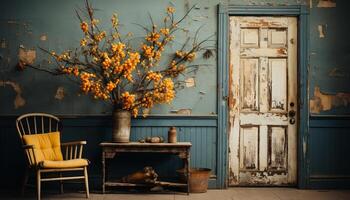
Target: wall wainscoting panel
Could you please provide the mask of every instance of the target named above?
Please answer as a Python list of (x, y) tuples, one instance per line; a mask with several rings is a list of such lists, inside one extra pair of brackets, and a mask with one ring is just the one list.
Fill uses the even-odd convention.
[(312, 116), (310, 121), (308, 154), (309, 152), (309, 179), (308, 179), (310, 188), (350, 188), (350, 173), (349, 169), (350, 163), (348, 152), (350, 152), (350, 147), (349, 143), (350, 139), (350, 134), (349, 130), (350, 126), (350, 116)]

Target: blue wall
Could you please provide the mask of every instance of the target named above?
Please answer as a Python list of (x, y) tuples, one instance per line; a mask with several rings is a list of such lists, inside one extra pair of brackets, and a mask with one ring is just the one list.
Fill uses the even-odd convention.
[[(349, 129), (350, 115), (350, 106), (349, 102), (350, 90), (350, 70), (349, 66), (350, 58), (349, 40), (350, 28), (345, 22), (349, 17), (348, 9), (350, 4), (346, 1), (336, 1), (336, 7), (330, 8), (323, 8), (317, 7), (318, 2), (314, 1), (313, 7), (310, 13), (310, 64), (309, 69), (310, 121), (308, 140), (308, 160), (309, 164), (308, 183), (308, 187), (345, 187), (349, 188), (350, 184), (349, 171), (350, 162), (348, 154), (349, 150), (349, 146), (347, 142), (350, 138)], [(324, 37), (320, 37), (319, 26), (322, 26)], [(321, 94), (316, 93), (318, 87)], [(329, 104), (328, 100), (332, 101)]]
[[(15, 177), (6, 185), (14, 186), (19, 182), (24, 163), (14, 123), (15, 117), (25, 112), (46, 112), (59, 115), (63, 120), (64, 125), (63, 140), (85, 139), (88, 141), (87, 156), (93, 163), (89, 175), (95, 184), (99, 185), (100, 169), (100, 150), (97, 143), (110, 138), (110, 106), (91, 100), (89, 96), (78, 95), (78, 88), (62, 77), (53, 77), (41, 72), (28, 69), (22, 72), (15, 71), (15, 66), (18, 61), (17, 55), (20, 46), (36, 50), (38, 63), (47, 57), (37, 49), (38, 46), (59, 51), (78, 45), (81, 35), (78, 21), (75, 16), (74, 8), (84, 7), (84, 0), (47, 1), (3, 0), (0, 7), (0, 80), (8, 81), (19, 85), (20, 95), (25, 101), (24, 105), (15, 109), (17, 85), (6, 85), (0, 88), (0, 156), (5, 164), (0, 165), (0, 178)], [(185, 24), (190, 29), (188, 34), (193, 35), (196, 29), (204, 24), (200, 37), (204, 38), (217, 32), (217, 4), (252, 5), (265, 5), (270, 6), (307, 4), (310, 9), (310, 27), (309, 42), (310, 46), (309, 81), (310, 116), (307, 146), (307, 166), (308, 172), (305, 177), (307, 187), (349, 187), (349, 160), (347, 155), (349, 148), (345, 141), (349, 139), (350, 89), (349, 85), (350, 71), (348, 66), (349, 60), (349, 36), (350, 28), (345, 22), (349, 15), (344, 1), (338, 1), (335, 8), (318, 8), (319, 0), (306, 1), (294, 0), (206, 0), (202, 1), (196, 0), (163, 1), (159, 0), (109, 0), (99, 1), (95, 0), (91, 3), (98, 9), (96, 13), (105, 27), (111, 15), (115, 10), (119, 15), (126, 33), (132, 31), (135, 37), (142, 36), (142, 30), (131, 23), (148, 24), (148, 12), (152, 15), (156, 23), (161, 21), (164, 10), (168, 5), (174, 5), (180, 17), (191, 5), (198, 4)], [(218, 137), (226, 132), (219, 133), (217, 127), (217, 81), (217, 67), (216, 56), (207, 60), (199, 59), (196, 63), (210, 64), (200, 68), (196, 76), (196, 86), (181, 90), (172, 104), (157, 106), (146, 120), (140, 118), (133, 121), (133, 139), (155, 134), (164, 136), (169, 125), (176, 125), (179, 129), (181, 140), (193, 142), (191, 165), (197, 167), (208, 167), (213, 169), (211, 187), (224, 187), (225, 180), (215, 176), (224, 162), (219, 162)], [(168, 158), (149, 158), (164, 176), (174, 176), (169, 167), (162, 167)], [(181, 109), (192, 109), (191, 116), (183, 117), (172, 112)], [(63, 100), (55, 99), (57, 88), (63, 86), (65, 93)], [(187, 32), (180, 32), (177, 37), (174, 49), (185, 39)], [(175, 168), (179, 164), (176, 159), (172, 158), (169, 165)], [(324, 37), (320, 37), (319, 24), (323, 30)], [(319, 88), (320, 93), (315, 93), (315, 88)], [(145, 162), (141, 159), (139, 164)], [(0, 182), (1, 187), (5, 182)]]

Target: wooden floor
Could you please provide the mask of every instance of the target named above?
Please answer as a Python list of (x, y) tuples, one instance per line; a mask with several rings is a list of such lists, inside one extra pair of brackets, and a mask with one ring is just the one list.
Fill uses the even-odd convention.
[[(105, 195), (92, 191), (91, 193), (90, 200), (313, 200), (311, 199), (320, 200), (350, 200), (350, 190), (303, 190), (288, 188), (232, 188), (225, 190), (210, 190), (206, 193), (198, 194), (190, 194), (189, 196), (180, 193), (174, 194), (103, 194)], [(45, 192), (41, 195), (43, 200), (60, 200), (64, 199), (75, 200), (81, 200), (86, 199), (84, 193), (82, 192), (60, 194), (53, 192)], [(35, 199), (34, 193), (27, 192), (25, 196), (20, 198), (19, 197), (15, 197), (13, 193), (9, 194), (4, 191), (0, 193), (0, 199), (7, 199), (11, 200), (20, 199), (24, 200), (29, 199)]]

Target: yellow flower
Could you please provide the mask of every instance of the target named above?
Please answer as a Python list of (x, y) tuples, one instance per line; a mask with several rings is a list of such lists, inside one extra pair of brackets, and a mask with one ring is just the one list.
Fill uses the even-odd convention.
[(160, 100), (164, 103), (170, 103), (173, 99), (175, 96), (174, 86), (173, 81), (169, 78), (165, 78), (167, 79), (164, 79), (160, 86), (160, 87), (163, 92), (163, 98)]
[(105, 53), (102, 53), (102, 56), (104, 59), (102, 63), (102, 67), (105, 69), (109, 68), (111, 66), (112, 62), (110, 58), (109, 57), (107, 52), (103, 52)]
[(94, 35), (94, 39), (99, 42), (106, 37), (106, 33), (107, 32), (103, 31), (99, 33)]
[(173, 7), (169, 7), (171, 6), (167, 7), (167, 11), (169, 14), (173, 14), (175, 12), (175, 8)]
[(143, 55), (147, 58), (152, 58), (154, 55), (153, 48), (152, 46), (148, 46), (144, 44), (142, 47), (143, 53)]
[(123, 43), (119, 43), (121, 42), (114, 44), (116, 43), (113, 43), (111, 44), (111, 48), (112, 52), (117, 53), (115, 54), (123, 58), (125, 57), (124, 48), (125, 48), (125, 44)]
[(147, 74), (146, 79), (148, 80), (152, 80), (156, 82), (159, 82), (160, 81), (162, 77), (161, 73), (157, 72), (153, 72), (151, 69)]
[(129, 54), (128, 52), (129, 58), (125, 60), (122, 66), (121, 66), (123, 71), (124, 71), (123, 77), (124, 77), (131, 82), (132, 82), (132, 72), (136, 67), (137, 65), (140, 61), (140, 56), (138, 52), (133, 52), (135, 53), (129, 52)]
[(149, 33), (145, 39), (149, 42), (155, 42), (160, 38), (160, 34), (156, 32), (153, 32)]
[(116, 39), (120, 37), (120, 34), (118, 33), (113, 33), (112, 36), (113, 39)]
[(156, 61), (159, 61), (161, 57), (161, 51), (155, 51), (154, 54), (155, 54), (154, 57)]
[(146, 93), (142, 99), (141, 100), (141, 106), (147, 108), (151, 108), (152, 106), (153, 108), (154, 102), (152, 99), (152, 93)]
[(161, 33), (166, 36), (169, 35), (170, 32), (168, 28), (161, 28), (160, 30), (160, 34)]
[(90, 73), (89, 73), (84, 72), (80, 74), (81, 85), (81, 89), (84, 93), (88, 93), (90, 91), (92, 84), (91, 80), (90, 79), (95, 77), (95, 75)]
[(188, 53), (184, 51), (176, 51), (175, 55), (177, 55), (175, 56), (182, 59), (183, 58), (187, 61), (191, 62), (196, 58), (196, 54), (195, 52), (189, 53)]
[(99, 23), (99, 20), (97, 19), (93, 19), (91, 22), (92, 25), (95, 26)]
[(78, 76), (79, 75), (79, 71), (78, 67), (74, 67), (73, 70), (73, 72), (74, 76)]
[(123, 108), (123, 109), (127, 109), (128, 110), (132, 109), (132, 108), (134, 104), (135, 99), (135, 95), (128, 93), (130, 92), (125, 92), (120, 96), (122, 96)]
[(186, 56), (186, 60), (190, 62), (192, 62), (196, 57), (196, 56), (195, 52), (193, 52), (191, 53)]
[(87, 33), (88, 31), (88, 24), (86, 22), (82, 22), (80, 25), (81, 29), (84, 33)]
[(114, 13), (111, 19), (112, 25), (115, 29), (118, 25), (119, 23), (118, 17), (116, 13)]
[(168, 41), (173, 41), (175, 37), (170, 35), (164, 39), (166, 40), (164, 41), (170, 42)]
[(106, 89), (111, 92), (112, 91), (116, 88), (116, 84), (111, 81), (108, 82), (110, 83), (107, 83)]
[(71, 74), (73, 72), (73, 68), (71, 67), (68, 67), (60, 69), (63, 70), (61, 71), (67, 74)]
[(174, 60), (173, 60), (170, 65), (168, 69), (165, 71), (166, 75), (168, 75), (174, 78), (178, 76), (180, 73), (184, 72), (186, 68), (185, 66), (181, 64), (182, 65), (177, 66), (177, 62)]
[(57, 61), (61, 62), (62, 61), (66, 61), (72, 58), (70, 57), (69, 52), (64, 52), (60, 55), (54, 55), (57, 60)]
[(138, 110), (139, 109), (135, 108), (134, 109), (133, 108), (131, 112), (134, 117), (135, 118), (136, 118), (138, 114)]
[(88, 41), (84, 38), (85, 39), (81, 39), (80, 44), (82, 47), (85, 46), (86, 46), (87, 42)]

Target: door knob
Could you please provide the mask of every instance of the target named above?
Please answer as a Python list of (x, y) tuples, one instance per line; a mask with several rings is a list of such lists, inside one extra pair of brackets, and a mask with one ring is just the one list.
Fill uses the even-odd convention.
[(294, 117), (296, 113), (295, 112), (294, 110), (290, 110), (288, 113), (289, 117)]
[(289, 121), (290, 124), (295, 124), (295, 119), (293, 118), (292, 117)]

